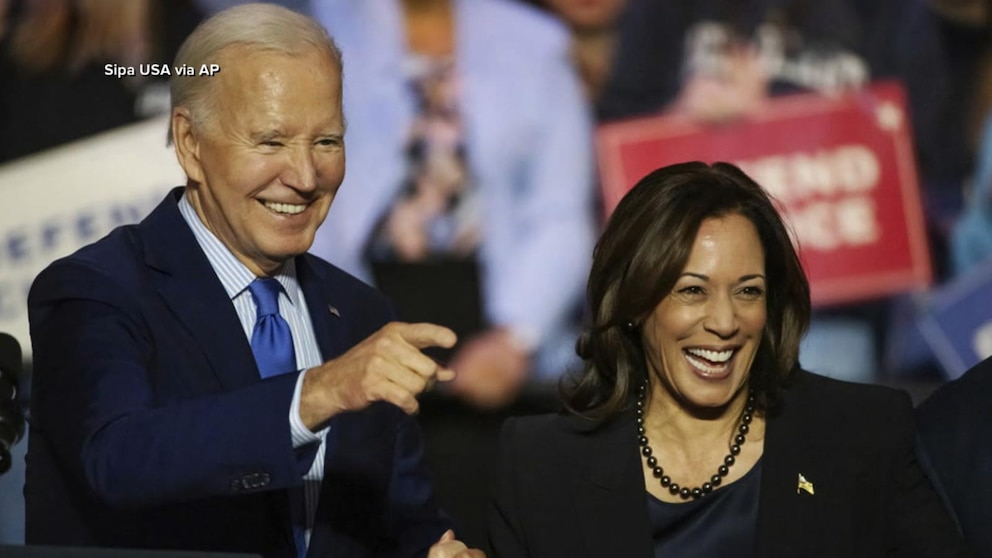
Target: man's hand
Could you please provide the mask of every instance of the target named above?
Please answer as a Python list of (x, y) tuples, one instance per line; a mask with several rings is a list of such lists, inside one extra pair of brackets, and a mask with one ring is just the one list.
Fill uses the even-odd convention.
[(485, 558), (485, 554), (481, 550), (475, 549), (470, 549), (463, 543), (456, 539), (453, 531), (449, 529), (442, 536), (437, 543), (431, 546), (429, 551), (428, 558)]
[(501, 407), (511, 402), (518, 394), (526, 379), (529, 363), (529, 355), (513, 342), (512, 334), (504, 329), (493, 329), (471, 339), (460, 348), (450, 363), (450, 367), (458, 374), (452, 385), (452, 392), (478, 408), (493, 409)]
[(341, 356), (307, 372), (301, 389), (300, 414), (303, 423), (312, 430), (318, 429), (323, 422), (340, 413), (361, 410), (376, 401), (385, 401), (393, 404), (410, 414), (416, 413), (419, 407), (416, 396), (432, 386), (435, 381), (447, 382), (454, 378), (454, 372), (442, 367), (419, 350), (429, 347), (451, 348), (458, 338), (450, 329), (427, 323), (412, 324), (395, 322), (388, 324)]

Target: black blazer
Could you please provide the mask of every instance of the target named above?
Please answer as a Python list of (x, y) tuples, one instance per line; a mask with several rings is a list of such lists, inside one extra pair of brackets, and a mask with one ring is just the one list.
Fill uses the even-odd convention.
[[(118, 228), (104, 239), (50, 265), (35, 281), (28, 300), (34, 356), (30, 430), (26, 475), (26, 542), (33, 544), (251, 552), (279, 558), (296, 558), (287, 492), (300, 485), (316, 454), (315, 445), (293, 450), (288, 415), (298, 374), (287, 374), (261, 380), (234, 306), (177, 208), (181, 188), (175, 190), (140, 224)], [(309, 548), (310, 557), (421, 556), (449, 525), (434, 505), (416, 421), (391, 404), (377, 403), (363, 411), (339, 415), (330, 421), (321, 495)], [(332, 359), (380, 328), (393, 315), (385, 297), (337, 268), (311, 255), (296, 258), (297, 274), (323, 358)]]
[(992, 358), (980, 362), (958, 379), (941, 386), (916, 410), (919, 425), (921, 461), (933, 480), (936, 487), (948, 500), (968, 542), (979, 557), (992, 558)]
[[(945, 508), (915, 461), (912, 405), (906, 393), (882, 387), (850, 384), (800, 371), (786, 394), (780, 412), (767, 420), (756, 543), (756, 557), (840, 557), (915, 556), (930, 558), (970, 555)], [(500, 465), (490, 517), (490, 539), (496, 557), (652, 557), (653, 551), (648, 522), (647, 503), (633, 413), (628, 413), (600, 426), (573, 416), (549, 415), (509, 419), (503, 428)], [(797, 491), (799, 473), (814, 484), (815, 495)]]

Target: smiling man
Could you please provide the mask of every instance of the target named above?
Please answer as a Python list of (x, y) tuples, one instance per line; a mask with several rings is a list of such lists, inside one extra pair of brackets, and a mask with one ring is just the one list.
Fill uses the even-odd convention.
[(340, 53), (322, 27), (300, 14), (272, 5), (246, 5), (222, 12), (200, 25), (179, 50), (175, 66), (216, 64), (222, 69), (216, 76), (173, 76), (170, 138), (187, 177), (141, 224), (119, 228), (104, 239), (52, 264), (35, 281), (29, 299), (34, 365), (26, 499), (28, 544), (234, 551), (273, 556), (479, 556), (456, 539), (434, 504), (417, 427), (410, 415), (418, 409), (416, 396), (436, 381), (450, 381), (454, 374), (421, 353), (423, 347), (452, 347), (456, 335), (439, 325), (395, 323), (385, 297), (333, 266), (306, 253), (342, 182), (345, 166)]

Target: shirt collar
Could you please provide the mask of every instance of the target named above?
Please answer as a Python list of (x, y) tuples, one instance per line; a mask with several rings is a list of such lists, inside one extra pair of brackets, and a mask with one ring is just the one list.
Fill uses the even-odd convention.
[[(179, 211), (191, 230), (228, 295), (232, 300), (242, 294), (256, 277), (205, 225), (201, 220), (184, 193), (178, 204)], [(292, 304), (298, 307), (300, 300), (300, 289), (296, 273), (295, 258), (291, 258), (274, 277), (282, 286)]]

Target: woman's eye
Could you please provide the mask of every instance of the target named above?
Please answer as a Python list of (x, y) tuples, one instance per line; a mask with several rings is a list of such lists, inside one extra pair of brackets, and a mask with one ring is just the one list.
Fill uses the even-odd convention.
[(760, 287), (754, 286), (749, 286), (742, 289), (741, 288), (741, 292), (744, 296), (752, 298), (759, 298), (764, 295), (764, 289)]
[(699, 286), (688, 286), (684, 287), (678, 291), (680, 294), (691, 295), (699, 295), (704, 294), (703, 288)]

